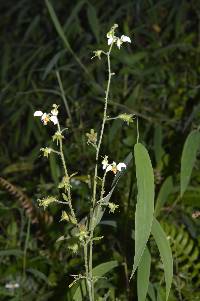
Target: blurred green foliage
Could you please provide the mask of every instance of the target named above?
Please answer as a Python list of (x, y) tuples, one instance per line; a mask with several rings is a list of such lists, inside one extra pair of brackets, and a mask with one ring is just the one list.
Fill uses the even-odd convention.
[[(55, 157), (51, 155), (50, 166), (38, 156), (40, 148), (49, 145), (53, 130), (45, 128), (39, 121), (33, 118), (33, 112), (38, 109), (48, 110), (54, 102), (62, 106), (62, 124), (68, 128), (65, 151), (71, 172), (79, 171), (73, 184), (73, 190), (76, 209), (80, 216), (87, 210), (89, 190), (88, 181), (94, 165), (94, 154), (85, 135), (90, 129), (99, 130), (102, 111), (106, 76), (104, 59), (91, 61), (92, 51), (99, 49), (106, 49), (106, 38), (105, 34), (114, 23), (118, 23), (121, 31), (132, 38), (133, 43), (125, 49), (114, 49), (111, 67), (116, 74), (113, 80), (108, 115), (113, 116), (123, 113), (135, 114), (139, 118), (140, 138), (147, 146), (150, 152), (155, 173), (157, 197), (162, 196), (161, 207), (157, 213), (171, 234), (175, 261), (174, 282), (170, 300), (200, 300), (198, 272), (200, 224), (199, 219), (192, 219), (192, 213), (199, 208), (200, 189), (199, 157), (193, 171), (190, 186), (182, 199), (178, 198), (180, 159), (184, 142), (189, 132), (199, 126), (200, 114), (199, 90), (200, 64), (200, 5), (198, 1), (149, 0), (137, 1), (126, 0), (98, 1), (35, 1), (23, 0), (15, 1), (8, 0), (1, 3), (0, 36), (1, 45), (0, 70), (1, 93), (0, 100), (1, 109), (0, 136), (1, 140), (0, 155), (1, 176), (17, 186), (32, 200), (32, 205), (37, 208), (36, 199), (45, 195), (56, 192), (54, 186), (59, 180), (62, 174)], [(1, 300), (66, 300), (72, 300), (73, 286), (71, 290), (66, 287), (73, 281), (70, 275), (80, 273), (83, 265), (82, 257), (73, 255), (59, 236), (70, 231), (70, 226), (59, 223), (58, 208), (52, 207), (48, 212), (50, 218), (34, 225), (30, 219), (30, 235), (28, 230), (29, 216), (25, 206), (19, 196), (9, 192), (5, 185), (1, 185), (0, 224), (0, 292)], [(105, 261), (116, 260), (120, 263), (110, 274), (110, 283), (102, 278), (97, 289), (103, 295), (109, 287), (111, 293), (107, 300), (136, 300), (136, 282), (128, 282), (128, 275), (131, 271), (134, 253), (134, 243), (131, 238), (136, 194), (134, 166), (130, 171), (119, 184), (117, 199), (120, 210), (113, 216), (107, 213), (98, 230), (98, 235), (104, 235), (103, 242), (96, 242), (94, 261), (96, 265)], [(107, 126), (103, 144), (104, 153), (116, 161), (123, 159), (133, 148), (136, 138), (136, 124), (127, 125), (118, 119)], [(156, 262), (152, 265), (155, 273), (151, 280), (152, 284), (149, 288), (149, 301), (155, 296), (156, 300), (162, 300), (164, 283), (158, 283), (157, 273), (162, 267)], [(13, 282), (20, 283), (20, 288), (13, 291), (5, 288), (6, 283)], [(161, 191), (167, 177), (171, 177), (170, 184)], [(49, 13), (48, 3), (52, 4), (54, 11)]]

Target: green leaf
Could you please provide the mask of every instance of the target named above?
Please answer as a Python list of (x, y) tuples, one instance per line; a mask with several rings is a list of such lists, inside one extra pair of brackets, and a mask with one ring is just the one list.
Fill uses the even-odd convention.
[(149, 285), (150, 267), (151, 265), (151, 256), (147, 247), (146, 247), (142, 256), (140, 263), (138, 267), (137, 278), (137, 287), (138, 301), (145, 301), (146, 299), (147, 294)]
[(159, 222), (154, 218), (152, 228), (152, 234), (158, 247), (163, 265), (164, 269), (165, 280), (166, 284), (166, 300), (168, 300), (169, 295), (171, 287), (173, 276), (173, 261), (172, 254), (169, 242), (164, 231), (161, 226)]
[(160, 191), (159, 191), (156, 203), (155, 212), (154, 216), (157, 217), (161, 209), (166, 202), (169, 196), (172, 192), (173, 188), (173, 184), (172, 177), (170, 176), (166, 178), (166, 179), (162, 185)]
[(26, 270), (28, 271), (27, 272), (31, 273), (32, 275), (36, 277), (37, 280), (42, 280), (48, 284), (49, 284), (49, 281), (46, 275), (38, 270), (34, 269), (35, 268), (30, 268)]
[(153, 218), (154, 208), (154, 176), (150, 158), (148, 153), (145, 147), (141, 144), (137, 143), (134, 148), (134, 152), (136, 168), (136, 173), (138, 193), (137, 200), (135, 216), (135, 252), (133, 268), (131, 275), (131, 279), (139, 264), (144, 251), (145, 247), (150, 235)]
[(45, 0), (46, 5), (49, 11), (50, 16), (52, 20), (58, 34), (62, 40), (67, 50), (72, 54), (74, 58), (83, 70), (87, 73), (88, 73), (88, 71), (74, 52), (70, 45), (68, 40), (65, 35), (65, 34), (61, 25), (53, 8), (53, 7), (49, 1), (50, 0)]
[(148, 291), (148, 295), (151, 301), (157, 301), (155, 292), (154, 287), (152, 283), (149, 283)]
[(118, 262), (115, 260), (111, 261), (110, 261), (100, 264), (93, 269), (93, 276), (96, 277), (101, 277), (103, 276), (108, 272), (114, 268), (118, 266)]
[(188, 136), (185, 142), (183, 149), (181, 160), (181, 198), (187, 188), (189, 182), (196, 158), (197, 151), (199, 147), (200, 143), (200, 132), (196, 130), (193, 130)]
[[(118, 262), (116, 261), (110, 261), (103, 263), (99, 265), (94, 268), (93, 269), (93, 276), (96, 277), (101, 277), (105, 275), (107, 273), (114, 268), (118, 266)], [(81, 280), (80, 283), (73, 296), (73, 300), (78, 301), (82, 301), (82, 296), (84, 297), (86, 294), (86, 290), (85, 281), (83, 280)]]
[(97, 41), (98, 44), (99, 42), (99, 36), (100, 28), (98, 19), (95, 7), (90, 4), (89, 3), (87, 10), (88, 21)]
[(57, 64), (60, 58), (65, 54), (66, 50), (64, 50), (66, 49), (62, 50), (55, 54), (48, 63), (46, 67), (42, 76), (42, 80), (45, 80), (47, 76), (53, 69)]

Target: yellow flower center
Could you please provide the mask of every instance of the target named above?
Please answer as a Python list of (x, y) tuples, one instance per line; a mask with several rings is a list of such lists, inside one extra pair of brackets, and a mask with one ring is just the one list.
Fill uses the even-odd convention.
[(49, 116), (45, 116), (43, 120), (44, 125), (46, 125), (50, 120)]
[(112, 166), (112, 171), (115, 175), (117, 172), (117, 166)]

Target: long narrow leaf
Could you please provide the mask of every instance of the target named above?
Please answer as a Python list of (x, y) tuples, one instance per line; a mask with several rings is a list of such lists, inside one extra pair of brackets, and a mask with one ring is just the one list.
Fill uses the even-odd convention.
[(138, 266), (144, 251), (145, 247), (150, 235), (153, 218), (154, 208), (154, 176), (150, 158), (148, 153), (145, 147), (142, 144), (138, 143), (135, 145), (134, 152), (136, 168), (137, 185), (138, 191), (137, 202), (135, 216), (135, 251), (134, 262), (132, 271), (131, 275), (131, 279)]
[(200, 145), (200, 132), (196, 130), (193, 130), (188, 136), (185, 142), (182, 154), (181, 161), (181, 198), (187, 188), (189, 182), (196, 158), (197, 151)]
[(63, 40), (65, 46), (68, 50), (73, 56), (78, 63), (85, 72), (88, 73), (88, 71), (86, 67), (85, 67), (77, 56), (72, 49), (70, 45), (68, 40), (67, 39), (60, 23), (53, 8), (53, 7), (49, 1), (50, 0), (45, 0), (45, 2), (52, 20), (57, 32), (62, 40)]
[(164, 269), (165, 280), (166, 284), (166, 301), (168, 300), (169, 295), (171, 287), (173, 276), (173, 261), (172, 254), (169, 242), (164, 231), (163, 230), (159, 222), (154, 218), (152, 228), (152, 234), (158, 247), (163, 265)]
[(151, 256), (147, 247), (146, 247), (142, 256), (140, 263), (138, 267), (137, 278), (137, 287), (138, 301), (145, 301), (146, 299), (147, 294), (149, 285), (150, 267), (151, 265)]
[(171, 176), (170, 176), (166, 178), (166, 179), (162, 185), (158, 195), (156, 203), (155, 212), (154, 216), (157, 217), (160, 212), (161, 208), (163, 207), (167, 200), (169, 196), (172, 192), (173, 188), (173, 181)]

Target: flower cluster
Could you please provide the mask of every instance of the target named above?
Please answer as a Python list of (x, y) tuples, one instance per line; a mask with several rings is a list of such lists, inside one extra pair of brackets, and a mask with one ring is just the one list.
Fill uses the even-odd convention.
[(57, 199), (55, 197), (51, 196), (41, 199), (38, 199), (39, 206), (41, 206), (45, 209), (44, 210), (52, 203), (57, 202)]
[(97, 140), (97, 133), (93, 130), (95, 129), (91, 129), (89, 133), (86, 133), (86, 135), (88, 139), (87, 144), (92, 144), (90, 145), (96, 146)]
[(62, 211), (62, 213), (60, 221), (65, 221), (73, 223), (71, 224), (76, 224), (76, 220), (69, 214), (65, 211)]
[(117, 164), (115, 164), (117, 163), (113, 161), (113, 163), (111, 164), (108, 163), (108, 158), (109, 157), (105, 156), (102, 162), (103, 168), (103, 170), (107, 171), (105, 172), (112, 171), (115, 175), (118, 171), (122, 171), (122, 169), (126, 169), (126, 164), (122, 162), (121, 162)]
[(58, 106), (55, 104), (53, 104), (53, 108), (50, 113), (46, 113), (45, 111), (44, 113), (41, 111), (35, 111), (34, 113), (34, 117), (41, 117), (41, 121), (42, 121), (44, 125), (48, 125), (46, 124), (50, 121), (53, 122), (54, 125), (57, 125), (58, 123), (58, 117), (57, 119), (58, 111)]
[(126, 42), (131, 43), (131, 41), (130, 37), (123, 35), (119, 38), (120, 37), (115, 36), (115, 30), (118, 26), (116, 23), (107, 34), (108, 44), (109, 45), (114, 44), (112, 43), (116, 43), (117, 47), (120, 49), (122, 44)]
[(119, 115), (116, 117), (122, 120), (128, 124), (129, 125), (131, 123), (133, 123), (133, 116), (135, 115), (131, 114), (124, 113)]
[(50, 153), (52, 152), (52, 149), (47, 147), (39, 149), (43, 152), (43, 156), (48, 158)]

